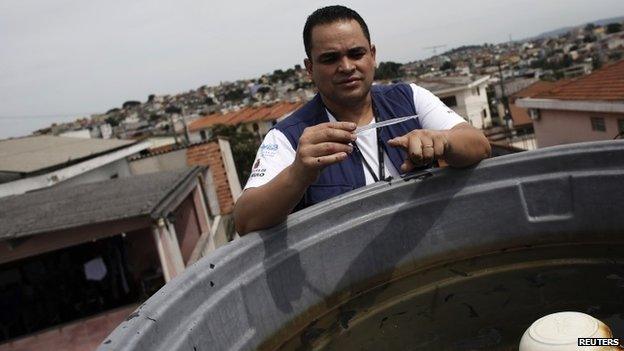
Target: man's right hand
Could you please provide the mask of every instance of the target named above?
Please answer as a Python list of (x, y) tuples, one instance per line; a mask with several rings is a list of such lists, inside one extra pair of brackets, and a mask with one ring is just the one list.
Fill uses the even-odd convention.
[(258, 187), (245, 190), (235, 205), (234, 214), (235, 224), (237, 232), (242, 235), (254, 230), (263, 229), (273, 226), (285, 220), (288, 215), (304, 195), (308, 187), (317, 180), (322, 169), (329, 165), (343, 161), (354, 148), (349, 144), (357, 139), (355, 132), (356, 124), (349, 122), (329, 122), (306, 128), (300, 138), (294, 162), (266, 184)]
[(353, 150), (353, 146), (349, 144), (357, 139), (355, 132), (357, 125), (351, 122), (328, 122), (306, 128), (300, 138), (295, 159), (293, 163), (293, 170), (301, 181), (308, 186), (318, 179), (322, 169), (329, 165), (337, 163), (346, 159)]

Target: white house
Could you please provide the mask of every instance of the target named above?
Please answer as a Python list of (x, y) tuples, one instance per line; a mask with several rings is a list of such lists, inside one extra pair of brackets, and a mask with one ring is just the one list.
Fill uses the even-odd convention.
[(440, 77), (416, 80), (416, 84), (430, 91), (440, 98), (445, 104), (461, 116), (465, 118), (470, 124), (479, 129), (483, 129), (492, 125), (492, 120), (487, 99), (486, 88), (490, 76), (457, 76), (455, 77)]

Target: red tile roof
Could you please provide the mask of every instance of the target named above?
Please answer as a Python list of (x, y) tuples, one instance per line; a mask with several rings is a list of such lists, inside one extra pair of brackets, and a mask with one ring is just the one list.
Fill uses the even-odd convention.
[(597, 70), (590, 74), (567, 82), (559, 85), (553, 89), (538, 94), (532, 97), (537, 98), (564, 100), (608, 101), (624, 101), (624, 59)]
[(540, 80), (515, 93), (511, 95), (511, 100), (514, 101), (518, 98), (522, 98), (533, 97), (539, 94), (547, 92), (553, 89), (558, 86), (569, 83), (569, 80), (562, 80), (554, 82), (546, 81), (542, 81)]
[(209, 128), (217, 124), (234, 125), (242, 123), (248, 123), (262, 121), (269, 121), (276, 120), (289, 113), (293, 112), (303, 105), (303, 102), (280, 102), (273, 105), (254, 107), (247, 107), (237, 111), (230, 112), (225, 114), (217, 113), (206, 116), (190, 123), (189, 128), (191, 132)]
[(514, 127), (519, 127), (529, 125), (534, 123), (528, 114), (527, 109), (516, 106), (515, 101), (519, 98), (530, 98), (549, 91), (559, 86), (564, 85), (570, 82), (569, 80), (561, 80), (556, 82), (542, 81), (538, 81), (523, 89), (515, 93), (510, 96), (509, 107)]

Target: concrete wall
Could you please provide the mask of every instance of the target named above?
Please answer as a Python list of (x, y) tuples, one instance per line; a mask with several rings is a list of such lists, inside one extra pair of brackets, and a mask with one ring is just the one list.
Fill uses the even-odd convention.
[(186, 156), (186, 150), (184, 149), (174, 151), (136, 160), (129, 163), (129, 168), (132, 174), (138, 175), (139, 174), (153, 173), (155, 172), (172, 170), (183, 169), (187, 167)]
[[(477, 93), (477, 88), (466, 89), (453, 93), (439, 95), (439, 97), (456, 96), (457, 106), (451, 107), (452, 111), (453, 110), (475, 127), (481, 129), (492, 125), (492, 121), (487, 100), (486, 87), (486, 83), (479, 85), (479, 93)], [(485, 119), (482, 114), (483, 109), (487, 112)]]
[(191, 193), (179, 206), (174, 212), (175, 218), (174, 225), (183, 260), (186, 263), (189, 259), (194, 248), (202, 233), (201, 230), (199, 221), (193, 199), (193, 193)]
[(114, 310), (108, 311), (104, 313), (34, 334), (18, 339), (0, 345), (0, 351), (21, 351), (44, 350), (85, 351), (94, 351), (105, 339), (138, 305), (133, 304)]
[[(211, 171), (213, 182), (212, 184), (217, 196), (220, 212), (213, 212), (213, 215), (222, 214), (228, 214), (232, 212), (235, 200), (239, 193), (233, 193), (232, 187), (240, 189), (240, 185), (236, 173), (230, 174), (236, 170), (230, 170), (225, 164), (219, 142), (209, 142), (211, 143), (198, 144), (186, 149), (187, 165), (194, 165), (207, 166)], [(236, 184), (230, 185), (230, 179), (235, 179)]]
[(89, 139), (91, 138), (91, 134), (90, 130), (86, 129), (81, 129), (83, 130), (70, 131), (58, 134), (60, 135), (58, 136), (65, 137), (69, 137), (78, 138)]
[[(618, 133), (618, 119), (624, 119), (624, 114), (620, 113), (602, 113), (575, 111), (551, 110), (541, 110), (540, 111), (540, 119), (533, 122), (538, 148), (557, 145), (587, 141), (608, 140), (613, 139)], [(593, 132), (590, 117), (601, 117), (605, 119), (606, 132), (594, 131)]]
[(131, 173), (128, 161), (124, 158), (92, 170), (69, 179), (58, 184), (57, 186), (62, 186), (79, 184), (83, 184), (106, 180), (117, 177), (122, 178), (130, 176), (133, 173)]
[[(467, 119), (470, 124), (479, 129), (483, 129), (484, 127), (491, 126), (491, 115), (487, 101), (486, 90), (485, 92), (486, 84), (479, 85), (479, 93), (477, 93), (477, 88), (466, 89), (456, 94), (457, 97), (458, 107), (462, 112), (461, 116)], [(482, 110), (486, 110), (486, 115), (484, 119)]]

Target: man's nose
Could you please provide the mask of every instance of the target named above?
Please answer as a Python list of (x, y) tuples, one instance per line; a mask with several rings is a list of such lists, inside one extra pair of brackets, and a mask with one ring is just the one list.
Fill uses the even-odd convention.
[(350, 73), (351, 72), (355, 69), (355, 65), (348, 56), (345, 55), (340, 59), (338, 68), (340, 72), (346, 73)]

